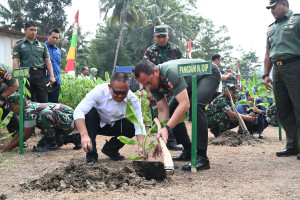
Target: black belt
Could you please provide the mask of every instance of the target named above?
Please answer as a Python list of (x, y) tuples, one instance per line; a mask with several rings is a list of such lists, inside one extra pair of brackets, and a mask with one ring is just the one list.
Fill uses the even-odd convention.
[(300, 57), (296, 57), (294, 58), (288, 59), (275, 62), (274, 61), (274, 65), (279, 66), (281, 66), (292, 62), (299, 61), (300, 61)]

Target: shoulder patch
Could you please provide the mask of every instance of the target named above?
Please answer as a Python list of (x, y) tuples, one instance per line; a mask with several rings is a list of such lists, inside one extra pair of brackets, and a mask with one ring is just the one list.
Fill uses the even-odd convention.
[(11, 80), (12, 79), (12, 75), (11, 74), (7, 74), (5, 78), (8, 80)]

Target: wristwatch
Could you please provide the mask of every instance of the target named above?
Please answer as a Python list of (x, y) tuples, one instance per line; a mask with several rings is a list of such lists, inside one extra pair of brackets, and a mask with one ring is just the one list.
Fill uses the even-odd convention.
[(262, 77), (263, 81), (264, 79), (265, 78), (269, 76), (269, 74), (264, 74)]
[(171, 134), (173, 131), (173, 129), (169, 126), (166, 124), (164, 127), (167, 129), (169, 134)]
[(0, 96), (0, 100), (3, 101), (5, 101), (6, 98), (2, 96)]

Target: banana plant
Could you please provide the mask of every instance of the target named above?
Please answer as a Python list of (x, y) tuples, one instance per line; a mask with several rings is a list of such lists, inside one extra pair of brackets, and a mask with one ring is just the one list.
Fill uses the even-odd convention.
[[(149, 134), (150, 136), (150, 132), (148, 131), (146, 135), (143, 138), (143, 144), (141, 144), (135, 140), (127, 137), (125, 136), (119, 136), (118, 138), (122, 143), (130, 145), (138, 145), (142, 146), (143, 156), (146, 156), (149, 151), (153, 148), (154, 148), (156, 141), (154, 138), (146, 148), (146, 144)], [(144, 128), (143, 124), (138, 120), (136, 112), (131, 101), (132, 100), (129, 100), (127, 106), (126, 112), (126, 116), (133, 124), (137, 125), (141, 128), (142, 132)], [(131, 155), (128, 158), (128, 159), (133, 160), (141, 160), (142, 158), (141, 156)]]
[(258, 90), (255, 95), (252, 89), (253, 88), (250, 82), (248, 82), (248, 90), (250, 95), (254, 98), (254, 102), (250, 101), (238, 101), (237, 104), (243, 105), (247, 105), (251, 103), (253, 103), (253, 107), (248, 108), (247, 111), (248, 111), (254, 108), (255, 107), (259, 106), (263, 106), (267, 108), (269, 107), (269, 103), (262, 103), (256, 104), (256, 99), (261, 96), (265, 93), (266, 89), (264, 86), (259, 86)]
[[(155, 125), (151, 127), (143, 138), (143, 145), (140, 144), (140, 143), (133, 139), (129, 138), (125, 136), (119, 136), (118, 138), (122, 143), (130, 145), (141, 145), (142, 147), (143, 153), (143, 157), (146, 156), (149, 151), (154, 148), (155, 144), (156, 144), (157, 140), (156, 138), (151, 141), (147, 147), (146, 146), (146, 145), (149, 135), (154, 134), (158, 132), (158, 128), (156, 124)], [(140, 127), (142, 130), (144, 126), (138, 121), (136, 113), (131, 101), (129, 99), (126, 111), (126, 117), (134, 124), (140, 126)], [(143, 158), (139, 156), (134, 155), (130, 155), (128, 158), (128, 159), (133, 160), (142, 160)], [(162, 127), (164, 127), (167, 123), (170, 120), (166, 120), (162, 122), (160, 122)], [(188, 115), (185, 115), (181, 121), (182, 122), (188, 118)]]

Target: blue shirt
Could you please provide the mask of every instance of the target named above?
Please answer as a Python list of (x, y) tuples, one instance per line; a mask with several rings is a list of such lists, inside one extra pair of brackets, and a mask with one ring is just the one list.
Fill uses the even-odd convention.
[[(50, 55), (51, 63), (53, 68), (54, 78), (56, 78), (57, 83), (60, 84), (61, 84), (60, 70), (61, 56), (61, 51), (56, 45), (51, 47), (47, 41), (45, 43), (48, 49)], [(49, 81), (50, 75), (48, 74), (47, 78), (47, 82)]]

